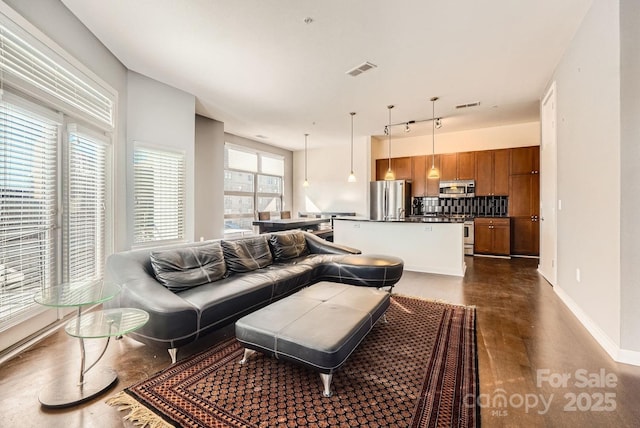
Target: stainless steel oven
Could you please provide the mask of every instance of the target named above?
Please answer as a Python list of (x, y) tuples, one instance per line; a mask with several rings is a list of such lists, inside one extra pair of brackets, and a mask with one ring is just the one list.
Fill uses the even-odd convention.
[(463, 227), (464, 231), (464, 255), (474, 255), (474, 220), (466, 220)]

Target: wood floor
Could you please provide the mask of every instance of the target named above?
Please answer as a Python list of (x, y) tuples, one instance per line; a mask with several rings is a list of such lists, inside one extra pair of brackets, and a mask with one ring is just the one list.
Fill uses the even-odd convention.
[[(477, 333), (479, 364), (479, 378), (482, 425), (488, 427), (640, 427), (640, 367), (614, 363), (556, 296), (552, 288), (536, 271), (537, 260), (515, 259), (510, 260), (467, 257), (468, 270), (464, 278), (406, 272), (394, 292), (477, 307)], [(0, 366), (0, 427), (104, 427), (133, 426), (122, 421), (122, 413), (104, 404), (104, 400), (116, 392), (167, 367), (171, 361), (166, 351), (154, 349), (126, 338), (111, 343), (100, 365), (111, 366), (119, 372), (119, 383), (103, 396), (75, 408), (59, 410), (46, 410), (39, 405), (38, 394), (42, 386), (68, 374), (77, 376), (80, 353), (77, 341), (58, 331), (20, 355)], [(179, 359), (192, 354), (231, 334), (232, 329), (226, 329), (180, 350)], [(101, 340), (87, 341), (89, 358), (100, 351)]]

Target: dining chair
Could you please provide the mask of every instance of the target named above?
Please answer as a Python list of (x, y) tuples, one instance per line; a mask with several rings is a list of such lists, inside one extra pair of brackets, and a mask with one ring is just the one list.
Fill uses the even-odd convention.
[(270, 220), (270, 212), (258, 212), (258, 220)]
[(280, 214), (280, 218), (283, 219), (291, 219), (291, 212), (289, 211), (281, 211)]

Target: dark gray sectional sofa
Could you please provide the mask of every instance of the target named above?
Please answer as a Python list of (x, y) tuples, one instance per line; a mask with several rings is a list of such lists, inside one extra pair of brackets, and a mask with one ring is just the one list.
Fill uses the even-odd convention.
[(403, 274), (403, 260), (392, 256), (362, 255), (358, 250), (325, 241), (310, 233), (299, 231), (289, 231), (255, 236), (227, 241), (221, 240), (185, 244), (156, 250), (142, 249), (113, 254), (107, 258), (105, 279), (120, 285), (122, 289), (118, 296), (104, 304), (105, 308), (130, 307), (143, 309), (150, 314), (149, 323), (128, 335), (145, 344), (161, 346), (168, 349), (174, 363), (178, 348), (194, 341), (206, 334), (229, 324), (243, 316), (295, 292), (303, 287), (325, 280), (360, 286), (393, 288)]

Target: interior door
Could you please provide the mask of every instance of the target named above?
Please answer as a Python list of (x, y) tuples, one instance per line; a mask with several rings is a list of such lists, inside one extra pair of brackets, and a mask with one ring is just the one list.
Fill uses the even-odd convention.
[(554, 81), (541, 103), (541, 116), (540, 179), (540, 246), (539, 271), (552, 285), (556, 285), (557, 277), (557, 214), (556, 210), (557, 202), (557, 145), (556, 122), (556, 86)]

